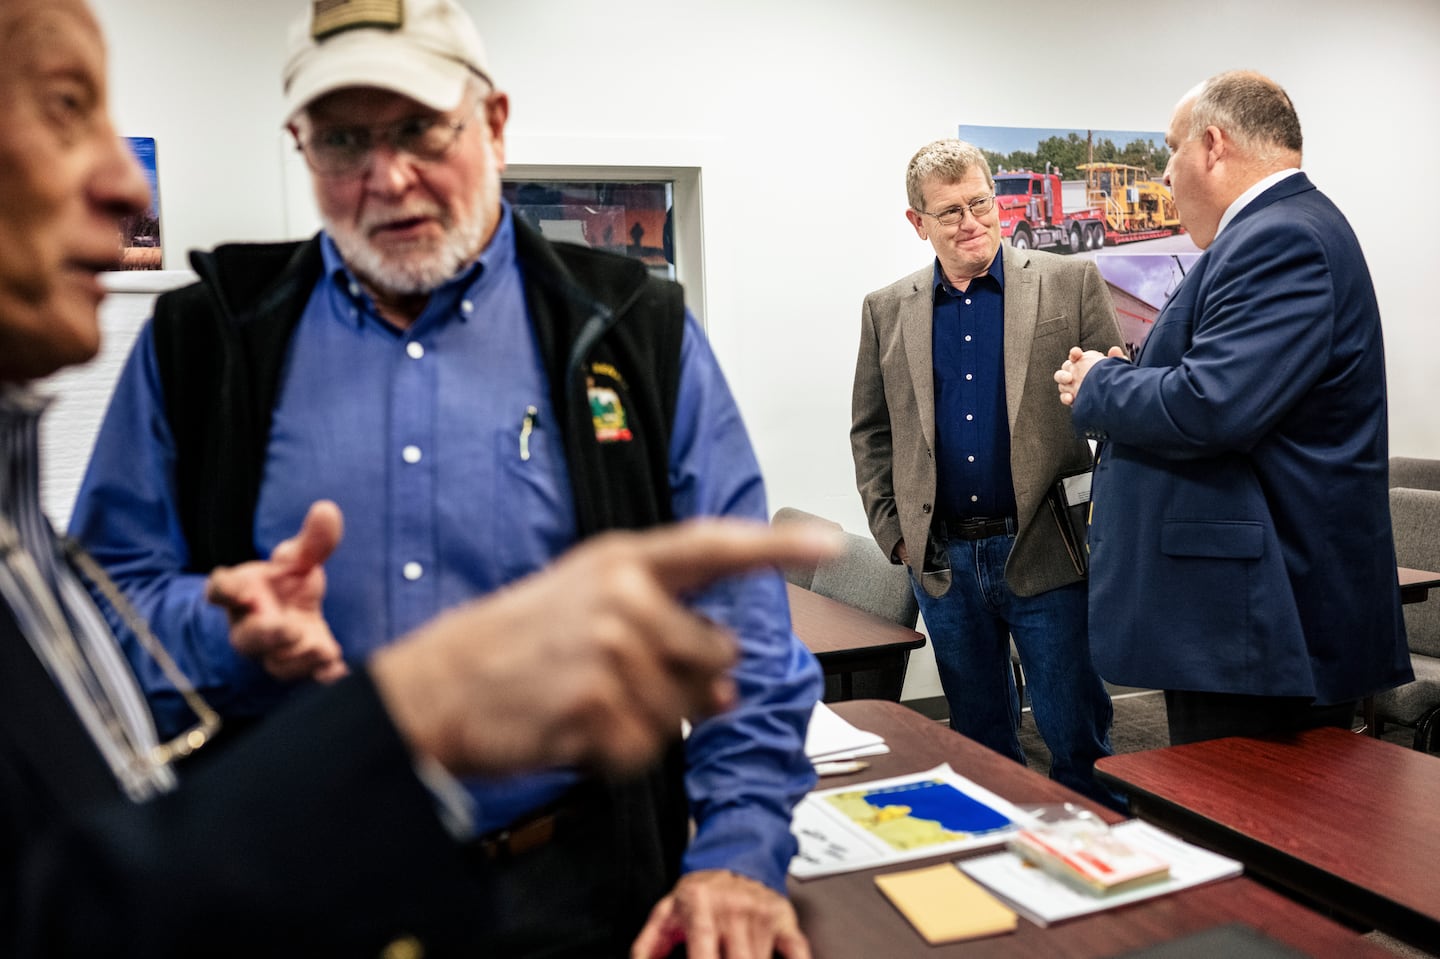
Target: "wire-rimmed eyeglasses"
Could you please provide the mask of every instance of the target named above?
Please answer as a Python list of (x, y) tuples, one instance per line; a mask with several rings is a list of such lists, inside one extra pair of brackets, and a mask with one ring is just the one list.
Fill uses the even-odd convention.
[(341, 177), (354, 176), (368, 169), (380, 144), (388, 144), (394, 151), (421, 161), (438, 161), (447, 155), (473, 117), (468, 115), (460, 119), (448, 119), (441, 116), (415, 116), (387, 125), (318, 127), (303, 139), (296, 133), (297, 145), (311, 170), (323, 176)]
[(997, 196), (993, 193), (974, 198), (960, 205), (953, 206), (937, 213), (920, 210), (916, 212), (934, 219), (941, 225), (948, 227), (957, 225), (963, 220), (964, 214), (967, 209), (973, 217), (978, 218), (989, 213), (994, 205)]

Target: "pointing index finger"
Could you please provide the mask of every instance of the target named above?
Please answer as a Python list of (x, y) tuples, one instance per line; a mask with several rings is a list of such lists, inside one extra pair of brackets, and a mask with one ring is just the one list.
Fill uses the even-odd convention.
[(763, 567), (812, 564), (838, 554), (843, 544), (842, 534), (829, 527), (797, 522), (774, 527), (759, 522), (702, 518), (648, 533), (640, 542), (643, 562), (648, 563), (663, 588), (675, 595), (699, 588), (724, 577)]

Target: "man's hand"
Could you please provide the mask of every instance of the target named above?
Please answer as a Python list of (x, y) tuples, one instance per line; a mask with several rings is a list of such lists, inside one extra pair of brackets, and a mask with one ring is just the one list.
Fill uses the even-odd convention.
[(1123, 347), (1111, 347), (1107, 354), (1101, 354), (1097, 351), (1083, 351), (1077, 346), (1070, 349), (1068, 358), (1054, 375), (1059, 391), (1060, 400), (1064, 405), (1072, 406), (1086, 374), (1095, 363), (1106, 358), (1128, 358)]
[(790, 901), (759, 882), (724, 870), (705, 870), (684, 875), (669, 896), (657, 904), (633, 946), (630, 959), (662, 959), (684, 941), (689, 959), (769, 959), (776, 952), (788, 959), (810, 959), (809, 943), (799, 928), (797, 916)]
[(334, 681), (348, 672), (339, 646), (324, 619), (321, 607), (326, 581), (322, 565), (338, 545), (343, 532), (343, 517), (334, 502), (321, 500), (311, 506), (297, 535), (277, 545), (270, 558), (214, 570), (206, 583), (206, 598), (226, 611), (231, 625), (230, 644), (242, 655), (256, 659), (273, 677), (286, 681), (310, 678), (323, 682)]
[(749, 522), (702, 520), (642, 533), (612, 533), (587, 540), (545, 569), (487, 597), (448, 611), (372, 657), (370, 671), (398, 729), (413, 747), (456, 773), (502, 773), (543, 766), (584, 763), (618, 771), (641, 767), (680, 732), (681, 718), (699, 719), (731, 706), (736, 692), (728, 671), (737, 659), (736, 643), (724, 629), (686, 609), (682, 598), (714, 580), (760, 566), (815, 563), (836, 553), (839, 543), (834, 532), (798, 523), (775, 528)]

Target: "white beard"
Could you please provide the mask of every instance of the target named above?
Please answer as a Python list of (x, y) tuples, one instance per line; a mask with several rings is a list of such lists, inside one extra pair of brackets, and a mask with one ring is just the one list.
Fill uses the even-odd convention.
[[(371, 243), (368, 236), (370, 223), (362, 223), (359, 227), (341, 226), (328, 217), (321, 217), (324, 225), (345, 262), (366, 283), (383, 292), (398, 295), (421, 295), (429, 293), (457, 274), (478, 256), (490, 223), (482, 211), (487, 198), (478, 195), (464, 224), (456, 227), (442, 222), (444, 233), (438, 244), (418, 245), (401, 253), (383, 251)], [(428, 205), (425, 209), (411, 212), (434, 215), (442, 212)]]

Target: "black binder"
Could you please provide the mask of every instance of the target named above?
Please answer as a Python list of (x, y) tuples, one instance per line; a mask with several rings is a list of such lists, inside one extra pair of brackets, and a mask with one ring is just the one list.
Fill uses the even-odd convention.
[(1068, 553), (1077, 573), (1083, 576), (1088, 573), (1088, 516), (1090, 507), (1092, 468), (1061, 476), (1047, 495), (1046, 500), (1059, 529)]

